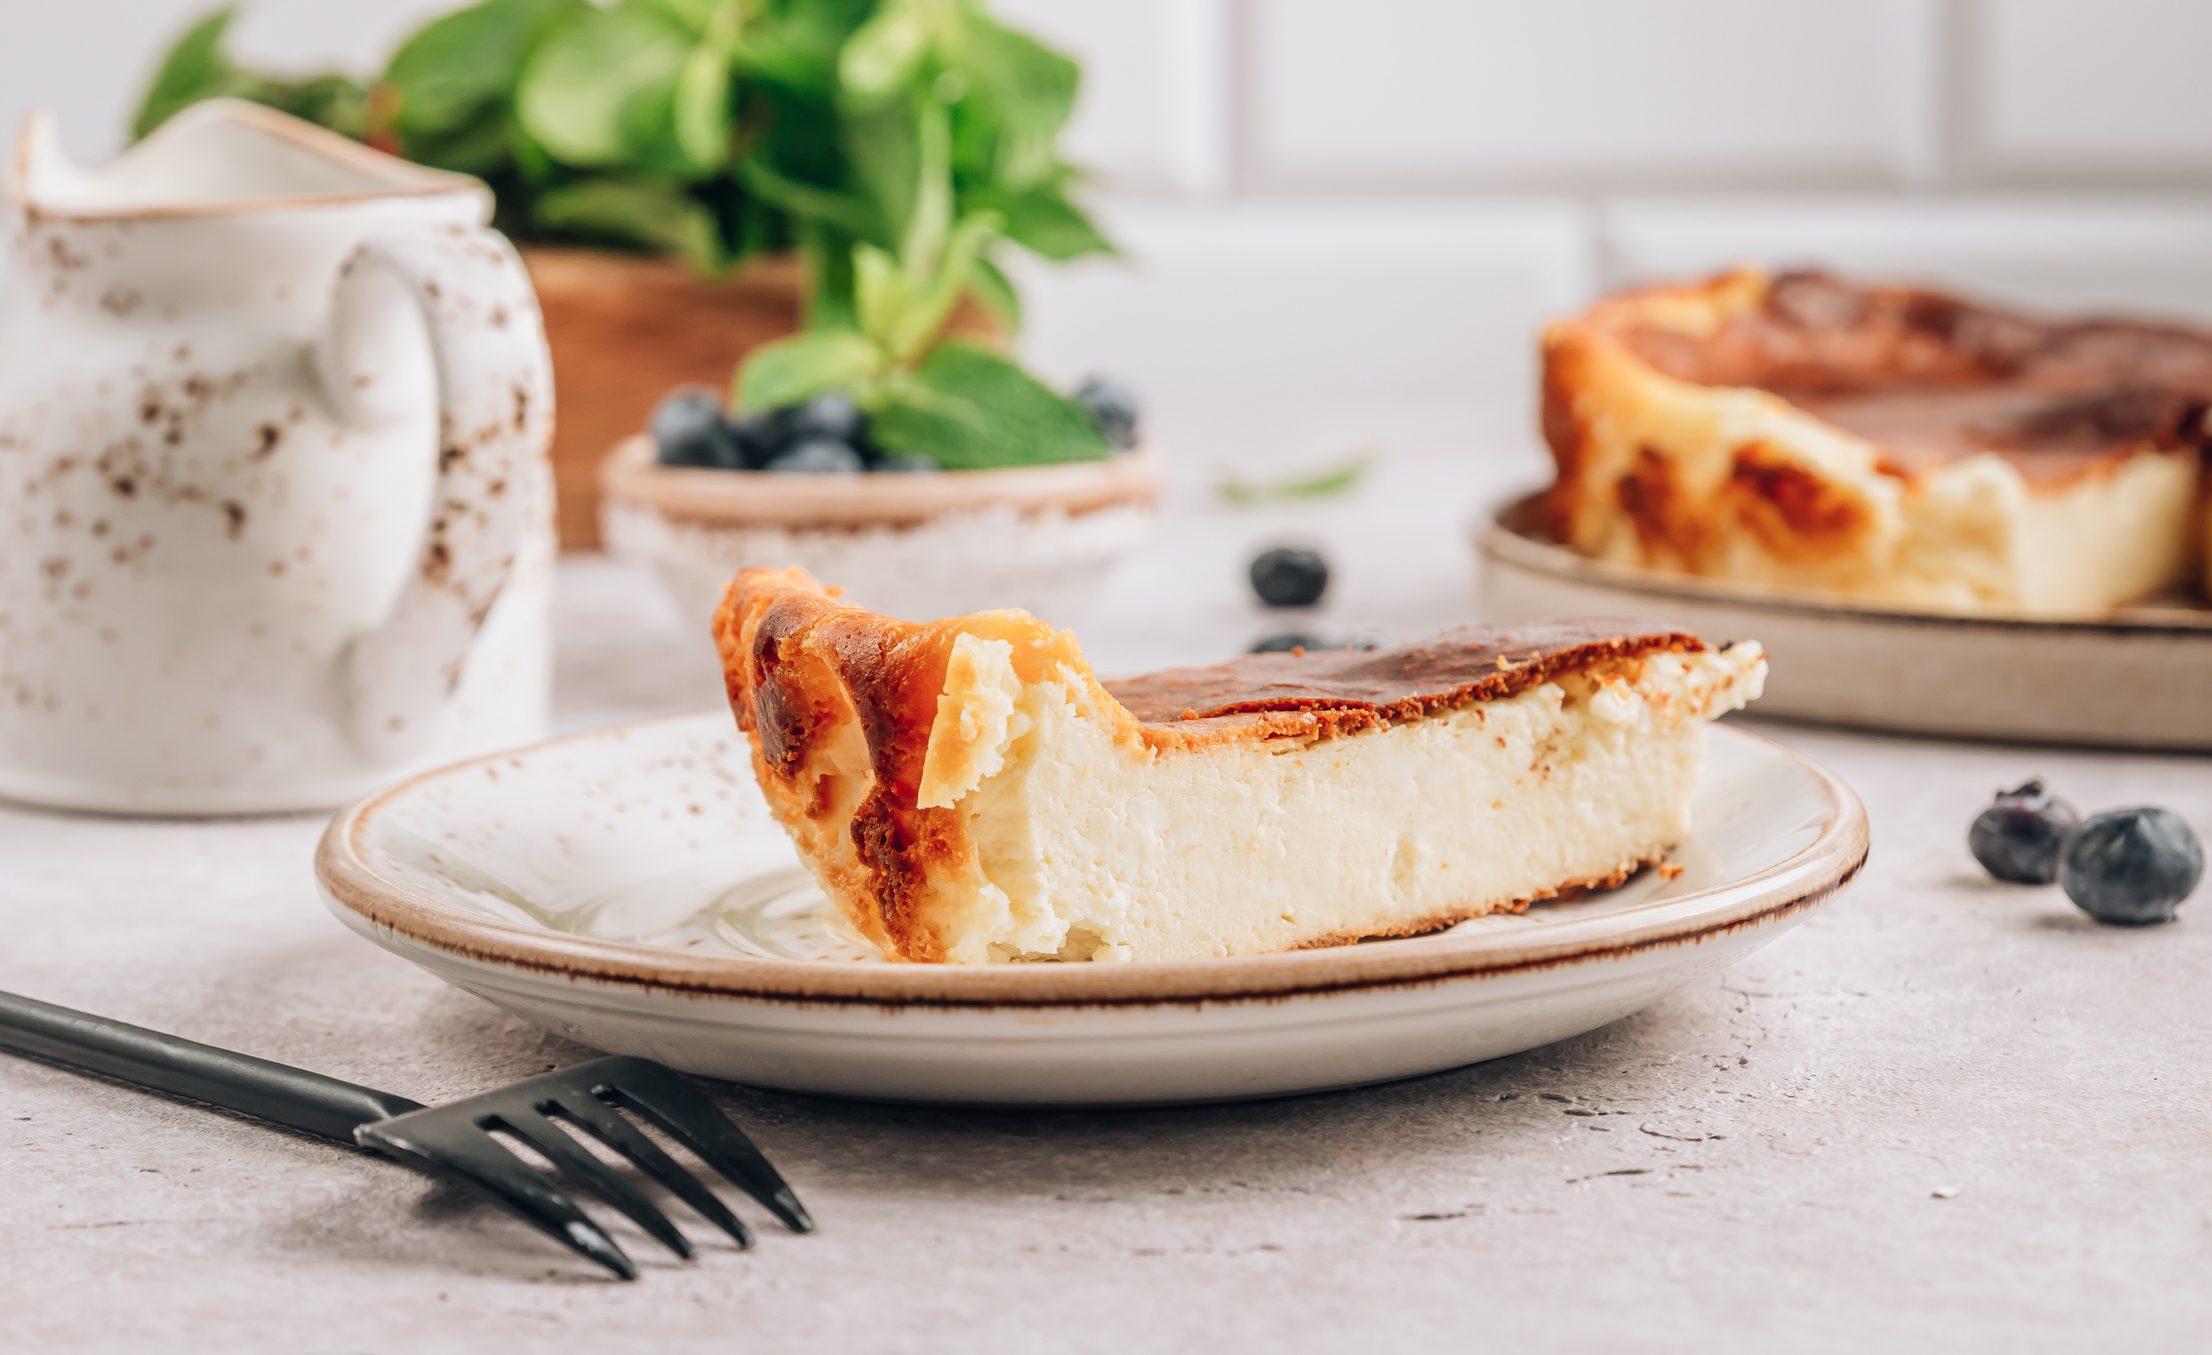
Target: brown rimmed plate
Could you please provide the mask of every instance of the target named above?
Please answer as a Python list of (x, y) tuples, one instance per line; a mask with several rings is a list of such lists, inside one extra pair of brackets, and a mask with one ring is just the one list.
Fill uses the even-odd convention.
[(1769, 941), (1848, 882), (1867, 855), (1866, 816), (1854, 795), (1832, 775), (1785, 748), (1725, 726), (1713, 729), (1691, 837), (1674, 853), (1672, 879), (1650, 871), (1623, 886), (1418, 938), (1205, 962), (917, 967), (882, 962), (836, 921), (766, 812), (728, 717), (719, 713), (612, 728), (422, 774), (337, 815), (318, 850), (317, 871), (328, 906), (361, 936), (522, 1017), (599, 1049), (647, 1055), (707, 1076), (810, 1092), (931, 1102), (1158, 1103), (1277, 1095), (1400, 1078), (1517, 1052), (1607, 1024)]
[(1510, 501), (1484, 520), (1477, 535), (1484, 619), (1500, 624), (1561, 615), (1600, 615), (1680, 626), (1712, 639), (1755, 638), (1769, 651), (1773, 669), (1758, 713), (1895, 732), (2031, 742), (2192, 750), (2212, 750), (2212, 609), (2184, 604), (2137, 607), (2091, 618), (1943, 612), (1868, 605), (1847, 599), (1653, 571), (1588, 558), (1549, 539), (1537, 525), (1534, 494)]

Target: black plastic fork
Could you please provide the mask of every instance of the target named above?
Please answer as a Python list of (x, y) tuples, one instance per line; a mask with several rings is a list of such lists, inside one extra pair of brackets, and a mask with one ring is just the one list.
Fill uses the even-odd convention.
[(694, 1254), (690, 1241), (641, 1190), (583, 1146), (563, 1123), (609, 1147), (744, 1247), (752, 1244), (750, 1231), (697, 1176), (673, 1159), (621, 1112), (627, 1109), (660, 1129), (799, 1233), (813, 1230), (813, 1221), (788, 1186), (745, 1135), (695, 1085), (662, 1064), (626, 1055), (600, 1058), (441, 1106), (427, 1107), (407, 1098), (0, 991), (0, 1048), (226, 1108), (383, 1155), (475, 1187), (535, 1227), (626, 1280), (636, 1278), (635, 1263), (564, 1191), (493, 1136), (501, 1132), (529, 1145), (576, 1184), (617, 1209), (682, 1259)]

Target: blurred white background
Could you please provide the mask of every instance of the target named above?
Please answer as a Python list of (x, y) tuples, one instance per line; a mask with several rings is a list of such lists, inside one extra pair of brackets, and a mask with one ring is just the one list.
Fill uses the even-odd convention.
[[(1074, 149), (1101, 172), (1106, 210), (1131, 259), (1033, 278), (1028, 347), (1041, 366), (1071, 377), (1098, 368), (1129, 378), (1200, 459), (1320, 460), (1372, 438), (1377, 423), (1492, 447), (1520, 475), (1536, 473), (1528, 421), (1534, 328), (1598, 290), (1632, 278), (1705, 270), (1737, 259), (1806, 260), (1942, 279), (2027, 300), (2212, 315), (2212, 7), (2206, 0), (1546, 0), (1006, 0), (999, 8), (1083, 56), (1089, 73)], [(0, 118), (49, 105), (80, 155), (110, 152), (155, 52), (204, 5), (198, 0), (82, 0), (23, 10), (0, 57)], [(445, 4), (259, 0), (238, 26), (241, 50), (258, 62), (372, 68), (402, 32)]]

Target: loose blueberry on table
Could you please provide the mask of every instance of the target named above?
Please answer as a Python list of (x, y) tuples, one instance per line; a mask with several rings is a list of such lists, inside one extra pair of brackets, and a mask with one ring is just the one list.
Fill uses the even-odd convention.
[(2041, 780), (2035, 778), (2010, 791), (2001, 791), (1969, 828), (1969, 847), (1974, 856), (1996, 879), (2021, 884), (2050, 884), (2058, 878), (2060, 853), (2068, 835), (2081, 821), (2072, 805), (2051, 795)]
[(1329, 579), (1329, 569), (1323, 557), (1309, 548), (1273, 548), (1258, 555), (1248, 567), (1251, 585), (1265, 606), (1281, 608), (1313, 606), (1325, 592)]
[(2179, 905), (2195, 891), (2204, 870), (2204, 852), (2195, 832), (2177, 814), (2157, 807), (2134, 807), (2093, 815), (2068, 838), (2059, 859), (2058, 880), (2071, 901), (2099, 922), (2139, 926), (2171, 921)]

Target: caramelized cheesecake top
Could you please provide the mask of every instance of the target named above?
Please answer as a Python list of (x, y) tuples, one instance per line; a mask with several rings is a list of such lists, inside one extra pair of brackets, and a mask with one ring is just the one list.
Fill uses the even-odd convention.
[(1337, 723), (1394, 723), (1473, 703), (1504, 699), (1557, 676), (1608, 661), (1659, 651), (1695, 652), (1705, 647), (1697, 637), (1682, 632), (1639, 630), (1633, 623), (1573, 619), (1505, 628), (1461, 627), (1415, 645), (1252, 654), (1215, 666), (1171, 669), (1103, 684), (1135, 719), (1152, 726), (1247, 723), (1264, 714), (1284, 712), (1327, 714)]
[[(1226, 740), (1334, 737), (1510, 696), (1561, 675), (1649, 653), (1702, 651), (1707, 646), (1694, 634), (1599, 620), (1576, 620), (1503, 628), (1464, 627), (1425, 642), (1365, 650), (1343, 649), (1247, 655), (1221, 665), (1173, 669), (1098, 685), (1129, 718), (1132, 733), (1157, 747), (1185, 746)], [(1095, 683), (1073, 637), (1023, 612), (996, 612), (926, 623), (897, 620), (842, 602), (803, 571), (751, 568), (735, 576), (714, 628), (733, 707), (742, 727), (759, 732), (763, 756), (773, 766), (795, 766), (838, 709), (849, 706), (867, 731), (877, 775), (902, 780), (918, 775), (919, 751), (935, 718), (953, 643), (962, 633), (1009, 643), (1027, 677), (1051, 663), (1064, 664)]]
[(1880, 447), (1885, 459), (1909, 474), (1984, 451), (2002, 456), (2032, 482), (2068, 481), (2117, 456), (2145, 448), (2200, 450), (2212, 447), (2212, 332), (2125, 318), (2054, 319), (2032, 316), (1925, 289), (1852, 283), (1819, 272), (1793, 272), (1775, 276), (1761, 301), (1704, 330), (1676, 329), (1641, 319), (1618, 336), (1640, 359), (1667, 376), (1703, 385), (1759, 388)]

